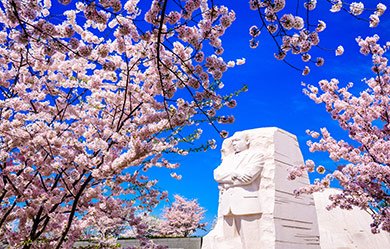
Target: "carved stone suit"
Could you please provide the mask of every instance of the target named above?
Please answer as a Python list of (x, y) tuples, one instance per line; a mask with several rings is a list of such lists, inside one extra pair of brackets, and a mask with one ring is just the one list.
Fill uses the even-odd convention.
[[(246, 150), (228, 157), (223, 161), (221, 165), (214, 170), (214, 178), (219, 184), (221, 190), (219, 208), (219, 214), (226, 215), (230, 214), (237, 215), (241, 215), (258, 214), (262, 212), (261, 203), (259, 200), (260, 174), (264, 163), (262, 154), (258, 153), (253, 153), (253, 151)], [(244, 183), (238, 180), (232, 180), (232, 175), (241, 173), (243, 172), (250, 176), (250, 180)]]

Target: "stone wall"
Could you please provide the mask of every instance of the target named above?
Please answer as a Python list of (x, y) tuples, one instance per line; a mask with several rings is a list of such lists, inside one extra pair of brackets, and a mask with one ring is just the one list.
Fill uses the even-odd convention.
[[(169, 249), (199, 249), (201, 248), (202, 238), (197, 238), (193, 237), (195, 238), (163, 238), (153, 239), (153, 240), (156, 244), (161, 245), (168, 246)], [(133, 239), (126, 239), (124, 240), (118, 240), (118, 242), (121, 246), (121, 248), (126, 248), (132, 246), (138, 246), (139, 244), (137, 240)], [(89, 246), (87, 245), (92, 245), (92, 243), (84, 242), (78, 242), (75, 244), (75, 248)]]

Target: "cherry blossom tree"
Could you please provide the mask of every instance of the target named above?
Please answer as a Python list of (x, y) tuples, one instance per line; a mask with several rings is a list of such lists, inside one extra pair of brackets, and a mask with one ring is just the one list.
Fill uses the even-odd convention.
[[(0, 150), (0, 239), (14, 248), (70, 248), (86, 228), (96, 226), (103, 235), (113, 224), (122, 223), (131, 224), (140, 240), (144, 238), (146, 227), (137, 216), (138, 211), (149, 211), (167, 195), (154, 188), (158, 181), (148, 179), (143, 172), (152, 167), (172, 168), (172, 177), (180, 177), (173, 170), (179, 165), (168, 161), (166, 153), (186, 154), (191, 148), (181, 149), (183, 143), (192, 142), (200, 137), (201, 129), (192, 127), (200, 122), (207, 122), (225, 137), (227, 132), (219, 130), (216, 124), (233, 122), (234, 117), (219, 117), (216, 112), (224, 106), (235, 107), (234, 93), (227, 96), (220, 95), (221, 79), (228, 66), (221, 56), (223, 49), (220, 37), (235, 18), (235, 13), (222, 6), (218, 7), (201, 0), (179, 2), (153, 0), (148, 10), (141, 12), (138, 1), (100, 0), (71, 1), (61, 0), (62, 8), (48, 0), (2, 0), (0, 12)], [(216, 141), (209, 141), (202, 149), (214, 147)], [(141, 240), (141, 248), (148, 248), (148, 240)]]
[(204, 218), (205, 209), (200, 206), (197, 200), (188, 200), (178, 195), (174, 195), (175, 200), (170, 207), (165, 208), (162, 214), (163, 220), (161, 224), (161, 229), (160, 231), (161, 235), (172, 237), (187, 237), (194, 233), (198, 229), (203, 229), (207, 224), (200, 221)]
[[(389, 42), (383, 47), (378, 42), (379, 36), (363, 38), (357, 38), (361, 53), (367, 56), (371, 56), (373, 77), (364, 80), (367, 88), (359, 93), (354, 92), (352, 83), (342, 86), (337, 79), (319, 81), (319, 87), (308, 85), (304, 92), (314, 101), (319, 104), (323, 103), (329, 113), (348, 134), (350, 140), (337, 139), (331, 135), (327, 128), (322, 128), (320, 132), (312, 131), (307, 132), (318, 141), (308, 143), (311, 152), (324, 151), (329, 153), (329, 157), (339, 165), (337, 169), (327, 174), (311, 186), (298, 190), (298, 193), (311, 193), (330, 186), (330, 181), (337, 180), (343, 189), (342, 193), (331, 196), (332, 203), (329, 208), (338, 207), (345, 209), (350, 209), (354, 206), (370, 212), (373, 219), (371, 226), (374, 234), (381, 230), (390, 232), (390, 121), (389, 117), (390, 89), (390, 68), (387, 64), (388, 60), (385, 55), (390, 46)], [(305, 166), (294, 172), (300, 174), (300, 170), (305, 169), (313, 172), (315, 168), (319, 174), (324, 174), (326, 167), (320, 165), (316, 166), (312, 160), (307, 160)]]
[[(202, 222), (206, 210), (200, 206), (197, 200), (189, 200), (179, 195), (174, 195), (174, 202), (164, 208), (162, 212), (159, 216), (155, 216), (150, 213), (144, 213), (138, 217), (143, 220), (145, 225), (147, 226), (146, 233), (148, 237), (187, 237), (192, 235), (197, 229), (204, 229), (207, 223)], [(131, 238), (137, 236), (131, 226), (124, 227), (122, 226), (112, 230), (111, 234), (109, 235), (118, 237)], [(122, 230), (120, 234), (114, 232)]]

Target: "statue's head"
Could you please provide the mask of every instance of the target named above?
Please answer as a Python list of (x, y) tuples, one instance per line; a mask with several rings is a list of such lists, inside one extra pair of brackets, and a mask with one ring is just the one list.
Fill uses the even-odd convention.
[(231, 139), (231, 141), (232, 147), (235, 153), (238, 153), (245, 150), (249, 148), (249, 141), (247, 135), (243, 134), (238, 134), (236, 133)]
[[(222, 144), (221, 151), (222, 160), (229, 156), (233, 155), (238, 152), (247, 150), (253, 153), (261, 153), (265, 155), (269, 156), (273, 155), (274, 151), (274, 146), (272, 146), (274, 139), (274, 134), (277, 128), (261, 128), (249, 130), (239, 131), (235, 132), (232, 136), (224, 140)], [(233, 146), (233, 140), (235, 141)]]

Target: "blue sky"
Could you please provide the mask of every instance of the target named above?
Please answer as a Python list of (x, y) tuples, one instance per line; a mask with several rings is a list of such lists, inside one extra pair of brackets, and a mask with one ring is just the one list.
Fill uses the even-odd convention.
[[(230, 92), (239, 88), (244, 84), (248, 85), (249, 91), (237, 97), (238, 106), (234, 109), (226, 110), (235, 115), (236, 120), (234, 124), (218, 127), (228, 130), (230, 135), (237, 131), (262, 127), (278, 127), (296, 135), (305, 159), (312, 159), (328, 168), (333, 168), (337, 165), (329, 159), (325, 153), (310, 153), (305, 142), (310, 138), (305, 134), (306, 129), (318, 130), (322, 127), (327, 126), (331, 133), (341, 138), (346, 136), (325, 111), (324, 107), (316, 104), (306, 97), (302, 92), (301, 82), (316, 85), (319, 80), (337, 78), (344, 84), (355, 82), (354, 90), (358, 92), (363, 87), (362, 78), (373, 76), (370, 72), (370, 58), (360, 54), (355, 39), (358, 35), (364, 37), (377, 33), (381, 37), (380, 42), (384, 44), (389, 38), (389, 32), (390, 22), (389, 13), (385, 13), (381, 18), (381, 22), (378, 28), (374, 29), (369, 28), (367, 22), (357, 20), (347, 13), (343, 12), (333, 14), (329, 12), (330, 5), (325, 1), (319, 1), (318, 8), (311, 13), (311, 22), (316, 24), (318, 19), (323, 20), (327, 23), (327, 28), (321, 35), (320, 49), (316, 49), (312, 57), (320, 56), (325, 58), (325, 66), (318, 68), (311, 64), (311, 73), (305, 77), (299, 72), (284, 63), (274, 59), (273, 54), (277, 50), (269, 35), (264, 32), (259, 36), (260, 46), (256, 49), (249, 48), (249, 35), (248, 30), (251, 25), (258, 24), (259, 20), (253, 11), (249, 10), (247, 1), (223, 1), (223, 4), (236, 11), (237, 19), (222, 38), (225, 50), (223, 57), (227, 60), (234, 60), (242, 57), (246, 58), (246, 64), (229, 70), (223, 77), (226, 92)], [(197, 198), (201, 206), (207, 208), (206, 219), (210, 224), (217, 215), (218, 195), (217, 184), (213, 179), (213, 170), (220, 164), (220, 151), (222, 140), (211, 127), (204, 126), (202, 139), (216, 138), (218, 146), (216, 150), (191, 154), (185, 157), (178, 157), (174, 159), (182, 165), (177, 171), (184, 177), (179, 182), (169, 177), (170, 171), (162, 169), (151, 170), (151, 175), (159, 178), (159, 187), (168, 190), (172, 199), (172, 194), (179, 194), (191, 199)], [(333, 53), (338, 45), (343, 45), (345, 49), (344, 55), (336, 58)], [(295, 65), (303, 69), (304, 65), (290, 54), (286, 58)], [(378, 1), (369, 1), (376, 3), (371, 3), (374, 7)], [(311, 179), (319, 176), (312, 174)]]

